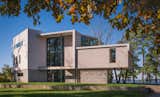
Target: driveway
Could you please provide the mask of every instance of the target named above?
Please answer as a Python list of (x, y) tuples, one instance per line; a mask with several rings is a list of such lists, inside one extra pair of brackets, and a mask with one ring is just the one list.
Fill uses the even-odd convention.
[(148, 96), (146, 97), (160, 97), (160, 94), (158, 93), (153, 93)]

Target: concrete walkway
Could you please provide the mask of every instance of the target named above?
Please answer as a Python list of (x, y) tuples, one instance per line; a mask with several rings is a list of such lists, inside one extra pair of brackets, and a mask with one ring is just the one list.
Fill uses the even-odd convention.
[(146, 88), (150, 88), (152, 91), (153, 92), (146, 97), (160, 97), (160, 85), (145, 85)]
[(160, 97), (160, 94), (157, 93), (153, 93), (148, 96), (146, 97)]

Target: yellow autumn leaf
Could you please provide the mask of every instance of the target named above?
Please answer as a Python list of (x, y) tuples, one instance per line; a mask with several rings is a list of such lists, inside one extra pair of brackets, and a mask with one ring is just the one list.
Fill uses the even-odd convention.
[(157, 18), (160, 19), (160, 14), (157, 14)]
[(119, 19), (123, 16), (120, 14), (119, 14), (115, 17), (118, 19)]
[(160, 19), (160, 12), (158, 15), (157, 13), (157, 18)]
[(157, 13), (157, 18), (160, 19), (160, 8)]
[(128, 22), (128, 18), (125, 17), (123, 20), (123, 22), (124, 24)]
[(83, 6), (81, 6), (82, 13), (83, 12), (87, 9)]
[(66, 0), (64, 1), (70, 4), (74, 2), (74, 0)]
[(57, 22), (61, 22), (62, 18), (63, 20), (63, 15), (58, 15), (58, 16), (56, 20)]

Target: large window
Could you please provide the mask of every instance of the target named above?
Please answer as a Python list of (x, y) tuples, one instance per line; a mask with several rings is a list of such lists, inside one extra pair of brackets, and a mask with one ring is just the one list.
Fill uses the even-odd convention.
[(64, 82), (65, 80), (64, 76), (65, 78), (65, 71), (63, 70), (48, 70), (47, 73), (47, 78), (48, 82)]
[(116, 49), (115, 48), (111, 48), (110, 51), (110, 63), (112, 63), (116, 62)]
[(96, 39), (91, 38), (84, 36), (82, 36), (81, 39), (81, 46), (93, 46), (98, 44), (98, 40)]
[(54, 37), (56, 38), (51, 38), (47, 39), (47, 66), (64, 66), (64, 38), (62, 37)]

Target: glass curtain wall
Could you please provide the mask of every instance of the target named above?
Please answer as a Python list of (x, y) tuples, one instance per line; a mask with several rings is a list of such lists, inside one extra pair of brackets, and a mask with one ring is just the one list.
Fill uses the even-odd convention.
[[(64, 66), (64, 37), (56, 37), (52, 38), (48, 38), (47, 41), (47, 66)], [(48, 70), (47, 73), (47, 77), (48, 81), (53, 82), (64, 82), (64, 77), (65, 73), (64, 75), (64, 70)]]
[(48, 38), (47, 41), (47, 66), (64, 66), (64, 38), (62, 37), (55, 37), (53, 38)]
[(47, 73), (47, 80), (50, 82), (65, 82), (64, 75), (65, 77), (65, 71), (63, 70), (48, 70)]
[(81, 39), (81, 46), (93, 46), (98, 44), (98, 40), (97, 39), (93, 39), (85, 36), (82, 36)]

